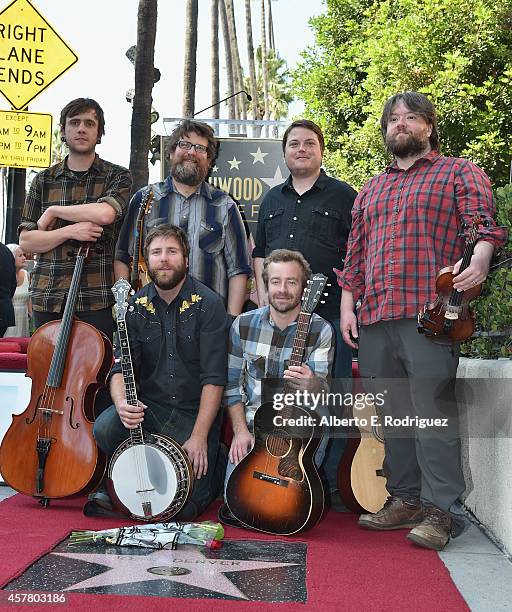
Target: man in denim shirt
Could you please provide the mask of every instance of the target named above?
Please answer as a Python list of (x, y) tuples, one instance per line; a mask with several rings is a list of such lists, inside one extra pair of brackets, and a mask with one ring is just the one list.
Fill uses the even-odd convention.
[(130, 256), (133, 256), (134, 236), (137, 231), (136, 222), (141, 203), (149, 190), (153, 190), (153, 199), (149, 208), (144, 216), (142, 241), (151, 228), (163, 223), (168, 223), (178, 226), (186, 233), (190, 245), (189, 264), (190, 273), (221, 296), (230, 315), (239, 315), (246, 298), (248, 278), (251, 272), (248, 255), (246, 234), (241, 216), (236, 204), (228, 194), (209, 185), (206, 181), (210, 167), (215, 163), (218, 144), (211, 127), (204, 123), (185, 119), (171, 134), (169, 146), (171, 174), (162, 182), (156, 183), (137, 191), (131, 200), (129, 210), (118, 241), (114, 266), (116, 278), (129, 278)]

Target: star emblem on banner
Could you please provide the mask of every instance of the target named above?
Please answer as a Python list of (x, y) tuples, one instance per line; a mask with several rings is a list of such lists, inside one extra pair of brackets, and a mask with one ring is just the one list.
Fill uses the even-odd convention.
[(230, 165), (230, 169), (232, 170), (234, 169), (239, 170), (239, 166), (241, 162), (242, 161), (237, 160), (235, 155), (233, 158), (233, 160), (228, 160), (228, 164)]
[(252, 561), (235, 559), (207, 558), (195, 546), (185, 545), (176, 551), (159, 550), (147, 555), (116, 555), (73, 553), (61, 553), (55, 552), (51, 554), (88, 563), (105, 566), (109, 569), (102, 573), (67, 587), (64, 591), (70, 591), (122, 584), (162, 580), (183, 584), (246, 600), (250, 599), (226, 577), (224, 573), (295, 566), (299, 564), (261, 561)]
[(278, 165), (274, 175), (273, 177), (261, 177), (261, 180), (265, 183), (271, 188), (284, 182), (285, 179), (282, 175), (281, 170), (279, 165)]
[(212, 167), (212, 172), (217, 173), (218, 171), (218, 165), (217, 167), (216, 165)]
[(264, 158), (269, 153), (264, 153), (262, 152), (260, 147), (259, 146), (256, 152), (250, 152), (250, 155), (252, 155), (254, 159), (253, 160), (253, 165), (257, 163), (257, 162), (261, 162), (263, 164), (265, 163)]

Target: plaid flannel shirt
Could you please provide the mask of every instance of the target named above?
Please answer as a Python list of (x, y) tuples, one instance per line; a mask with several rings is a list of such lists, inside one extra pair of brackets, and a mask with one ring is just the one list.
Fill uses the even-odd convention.
[(189, 273), (212, 289), (226, 301), (228, 296), (228, 280), (235, 275), (244, 274), (250, 276), (251, 270), (247, 246), (247, 238), (241, 216), (236, 204), (230, 196), (221, 190), (213, 189), (206, 181), (200, 184), (196, 192), (187, 198), (175, 190), (170, 176), (165, 181), (153, 184), (135, 193), (130, 203), (129, 210), (122, 228), (117, 245), (115, 258), (129, 265), (135, 241), (136, 221), (142, 198), (150, 187), (153, 191), (154, 197), (149, 210), (144, 218), (142, 245), (149, 230), (154, 227), (163, 223), (168, 223), (181, 227), (187, 235), (190, 243), (189, 266)]
[(399, 169), (395, 161), (382, 173), (366, 183), (356, 199), (352, 212), (353, 220), (343, 272), (337, 272), (339, 285), (353, 294), (355, 300), (362, 298), (359, 320), (360, 324), (367, 325), (383, 320), (415, 318), (423, 305), (435, 299), (436, 276), (441, 268), (454, 264), (462, 257), (465, 241), (461, 235), (464, 223), (470, 227), (474, 215), (479, 214), (489, 222), (489, 226), (480, 228), (479, 237), (499, 248), (506, 242), (507, 231), (497, 227), (493, 219), (495, 208), (489, 179), (483, 171), (469, 160), (442, 156), (438, 152), (432, 151), (405, 170)]
[[(255, 413), (261, 403), (262, 381), (266, 378), (283, 380), (283, 376), (291, 355), (297, 323), (293, 323), (283, 330), (276, 326), (271, 319), (269, 305), (261, 308), (241, 314), (235, 319), (230, 332), (228, 363), (228, 381), (223, 399), (228, 408), (240, 402), (244, 404), (247, 423), (251, 429)], [(334, 354), (334, 337), (331, 325), (321, 317), (313, 313), (306, 342), (303, 363), (309, 367), (317, 377), (326, 380), (330, 371)]]
[[(17, 231), (37, 229), (37, 221), (45, 210), (52, 205), (67, 206), (100, 202), (106, 202), (116, 210), (115, 222), (103, 228), (103, 234), (92, 250), (82, 273), (76, 308), (77, 312), (103, 309), (112, 306), (114, 299), (111, 289), (114, 282), (113, 267), (115, 245), (126, 209), (131, 187), (131, 176), (129, 170), (100, 159), (97, 154), (94, 162), (85, 175), (75, 175), (67, 166), (67, 159), (41, 172), (33, 179), (22, 214), (22, 221)], [(75, 241), (66, 241), (49, 252), (40, 254), (31, 276), (30, 293), (34, 310), (46, 312), (60, 312), (70, 285), (75, 265), (75, 257), (79, 243)], [(54, 229), (67, 226), (69, 222), (58, 219)]]

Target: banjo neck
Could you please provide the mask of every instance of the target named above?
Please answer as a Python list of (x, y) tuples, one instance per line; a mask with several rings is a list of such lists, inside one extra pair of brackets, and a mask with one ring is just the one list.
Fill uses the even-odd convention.
[[(138, 401), (136, 385), (126, 325), (125, 316), (117, 321), (119, 342), (121, 353), (121, 365), (126, 397), (128, 404), (137, 407)], [(144, 444), (144, 440), (142, 428), (140, 424), (135, 428), (130, 430), (130, 437), (133, 444)]]

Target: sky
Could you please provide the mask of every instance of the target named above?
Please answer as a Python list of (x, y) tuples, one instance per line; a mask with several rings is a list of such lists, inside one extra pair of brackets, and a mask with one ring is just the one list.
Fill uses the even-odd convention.
[[(136, 42), (136, 29), (138, 0), (88, 0), (82, 3), (75, 0), (33, 0), (33, 4), (78, 56), (79, 61), (29, 104), (29, 112), (52, 113), (56, 126), (61, 108), (74, 97), (91, 97), (97, 100), (105, 112), (106, 134), (96, 151), (104, 158), (125, 166), (129, 165), (130, 145), (131, 107), (125, 98), (126, 91), (134, 86), (134, 68), (125, 55), (125, 51)], [(155, 64), (163, 75), (153, 90), (153, 104), (161, 119), (153, 125), (153, 130), (161, 135), (166, 133), (163, 117), (181, 117), (185, 20), (185, 0), (159, 0), (158, 5), (158, 20), (155, 50)], [(310, 17), (321, 13), (326, 9), (322, 0), (274, 0), (272, 5), (276, 46), (279, 53), (292, 68), (300, 58), (300, 52), (314, 43), (314, 36), (308, 24)], [(196, 111), (211, 105), (210, 84), (210, 0), (199, 0), (199, 21)], [(238, 36), (242, 63), (247, 67), (245, 48), (245, 13), (243, 0), (234, 0), (235, 4)], [(253, 1), (253, 35), (255, 47), (260, 43), (259, 1)], [(220, 61), (221, 79), (225, 73), (222, 34), (220, 40)], [(159, 180), (159, 167), (150, 167), (150, 180)], [(299, 102), (291, 106), (291, 115), (300, 114), (302, 107)], [(10, 106), (6, 99), (0, 96), (0, 110), (9, 110)], [(0, 11), (10, 4), (10, 0), (0, 0)], [(226, 96), (226, 87), (221, 80), (221, 98)], [(225, 103), (221, 107), (221, 117), (225, 115)], [(198, 117), (210, 117), (207, 112)]]

